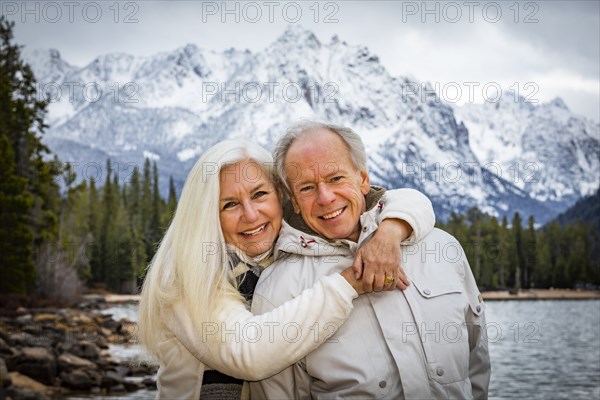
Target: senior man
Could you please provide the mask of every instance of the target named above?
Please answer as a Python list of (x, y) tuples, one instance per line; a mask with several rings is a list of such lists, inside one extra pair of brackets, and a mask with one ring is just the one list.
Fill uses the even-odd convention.
[[(418, 242), (404, 242), (401, 262), (412, 283), (405, 291), (369, 294), (354, 300), (354, 311), (343, 326), (315, 327), (315, 335), (325, 327), (332, 335), (328, 341), (299, 362), (274, 376), (251, 385), (252, 398), (286, 399), (297, 398), (336, 398), (343, 397), (401, 399), (454, 399), (487, 398), (491, 370), (485, 332), (484, 306), (475, 281), (461, 246), (452, 236), (438, 229), (434, 230)], [(275, 161), (281, 177), (291, 197), (294, 211), (297, 217), (284, 224), (275, 250), (277, 261), (262, 274), (254, 295), (252, 311), (257, 314), (266, 312), (294, 297), (321, 277), (351, 265), (355, 252), (376, 229), (375, 219), (380, 211), (379, 197), (370, 190), (364, 146), (359, 136), (350, 129), (316, 122), (304, 122), (289, 129), (279, 142), (275, 151)], [(294, 340), (296, 325), (283, 330), (287, 336), (276, 340)]]

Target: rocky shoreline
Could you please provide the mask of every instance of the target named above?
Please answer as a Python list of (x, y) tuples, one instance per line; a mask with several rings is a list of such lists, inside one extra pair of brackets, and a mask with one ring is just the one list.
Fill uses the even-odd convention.
[[(137, 303), (139, 296), (131, 295), (87, 295), (84, 301), (71, 308), (50, 309), (46, 308), (31, 308), (3, 309), (0, 318), (0, 399), (12, 399), (41, 400), (81, 395), (113, 396), (144, 390), (151, 391), (156, 389), (155, 377), (157, 366), (139, 362), (116, 360), (109, 351), (111, 345), (135, 345), (137, 341), (136, 334), (137, 324), (125, 318), (116, 319), (102, 311), (118, 303)], [(506, 300), (600, 299), (600, 290), (531, 289), (514, 292), (504, 291), (482, 292), (485, 301)]]
[[(600, 290), (566, 289), (523, 289), (518, 291), (510, 290), (482, 291), (481, 295), (485, 301), (504, 300), (554, 300), (558, 299), (569, 300), (577, 300), (600, 299)], [(125, 295), (109, 294), (101, 298), (110, 303), (123, 303), (127, 302), (138, 303), (140, 295)]]
[(496, 291), (486, 291), (482, 292), (482, 296), (485, 301), (508, 300), (579, 300), (600, 299), (600, 291), (596, 290), (564, 289), (523, 289), (516, 291), (512, 290)]
[(111, 315), (103, 315), (101, 310), (109, 305), (101, 299), (82, 302), (73, 308), (55, 309), (34, 309), (18, 308), (10, 315), (0, 316), (0, 398), (41, 400), (78, 394), (112, 395), (138, 391), (142, 389), (156, 390), (155, 374), (158, 367), (137, 362), (115, 360), (109, 353), (109, 346), (114, 344), (131, 345), (138, 343), (135, 334), (138, 325), (124, 318), (115, 321)]

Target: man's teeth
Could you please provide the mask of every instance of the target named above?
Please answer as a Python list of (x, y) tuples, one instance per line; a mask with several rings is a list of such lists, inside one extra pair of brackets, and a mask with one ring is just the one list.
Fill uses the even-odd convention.
[(330, 219), (336, 217), (342, 213), (343, 209), (343, 208), (329, 214), (323, 215), (322, 218), (325, 219)]
[(242, 232), (242, 234), (246, 235), (247, 236), (254, 236), (263, 231), (266, 226), (266, 224), (263, 225), (256, 229), (251, 231)]

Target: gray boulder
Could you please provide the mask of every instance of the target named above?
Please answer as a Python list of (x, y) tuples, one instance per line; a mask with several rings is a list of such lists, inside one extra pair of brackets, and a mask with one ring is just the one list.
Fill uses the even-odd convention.
[(25, 347), (20, 349), (13, 355), (6, 359), (7, 368), (11, 371), (17, 371), (47, 385), (53, 385), (57, 372), (56, 360), (53, 354), (47, 348), (41, 347)]
[(85, 369), (96, 370), (97, 368), (96, 364), (86, 359), (78, 357), (72, 354), (68, 353), (64, 353), (59, 356), (57, 360), (58, 368), (59, 372), (67, 372), (76, 369)]
[(0, 391), (2, 387), (3, 388), (10, 386), (12, 384), (12, 380), (8, 372), (8, 370), (5, 362), (3, 358), (0, 358)]
[(100, 359), (101, 355), (100, 348), (95, 344), (91, 342), (87, 341), (77, 341), (75, 342), (64, 342), (60, 344), (59, 348), (60, 352), (65, 353), (69, 353), (81, 358), (95, 361)]
[(93, 387), (99, 386), (101, 380), (101, 376), (99, 372), (87, 369), (78, 369), (68, 372), (62, 372), (60, 376), (61, 380), (61, 385), (68, 388), (76, 390), (89, 390)]

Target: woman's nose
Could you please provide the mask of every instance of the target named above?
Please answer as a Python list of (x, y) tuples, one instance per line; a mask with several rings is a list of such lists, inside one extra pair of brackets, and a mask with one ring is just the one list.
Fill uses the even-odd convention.
[(248, 201), (243, 204), (244, 219), (248, 222), (253, 222), (257, 220), (259, 214), (255, 207), (253, 203)]

